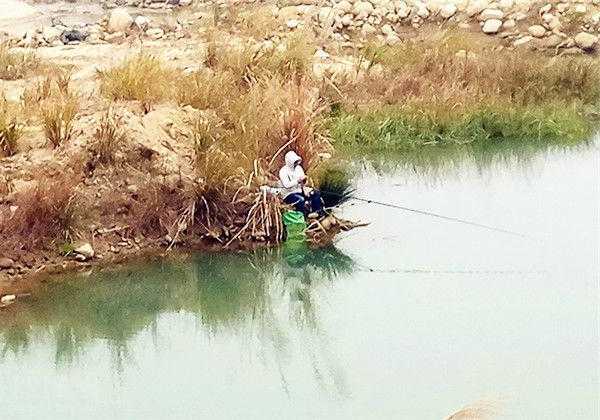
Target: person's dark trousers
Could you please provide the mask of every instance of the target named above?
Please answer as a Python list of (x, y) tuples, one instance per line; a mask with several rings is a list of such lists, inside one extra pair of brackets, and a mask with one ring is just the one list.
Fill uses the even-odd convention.
[(321, 214), (323, 212), (321, 196), (319, 191), (317, 190), (312, 190), (309, 194), (308, 198), (309, 200), (311, 211), (314, 212)]
[(291, 193), (284, 198), (284, 203), (294, 206), (295, 210), (305, 213), (306, 213), (305, 198), (303, 194), (301, 193)]

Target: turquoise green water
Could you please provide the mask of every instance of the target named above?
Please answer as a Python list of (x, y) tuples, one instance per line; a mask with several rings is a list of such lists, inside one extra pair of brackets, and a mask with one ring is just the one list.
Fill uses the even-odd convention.
[(350, 203), (340, 210), (342, 216), (372, 222), (366, 227), (342, 235), (334, 247), (316, 251), (297, 246), (259, 253), (197, 255), (189, 261), (134, 266), (115, 272), (67, 278), (48, 283), (15, 316), (0, 318), (0, 404), (3, 419), (184, 419), (199, 418), (222, 419), (443, 419), (464, 406), (483, 401), (494, 406), (500, 419), (598, 419), (599, 356), (598, 305), (599, 160), (596, 146), (579, 149), (487, 157), (459, 154), (448, 160), (383, 159), (362, 164), (356, 180), (357, 195), (502, 227), (528, 235), (524, 238), (366, 204)]

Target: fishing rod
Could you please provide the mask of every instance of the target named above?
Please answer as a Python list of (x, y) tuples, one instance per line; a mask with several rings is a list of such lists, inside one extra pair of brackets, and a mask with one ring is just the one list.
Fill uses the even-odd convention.
[(405, 211), (433, 217), (441, 219), (460, 223), (478, 227), (521, 237), (526, 237), (526, 235), (513, 231), (488, 225), (475, 222), (455, 217), (447, 216), (423, 210), (411, 208), (391, 203), (388, 203), (370, 199), (352, 196), (350, 199), (363, 202), (401, 210)]
[(445, 220), (469, 225), (494, 231), (521, 237), (528, 237), (521, 233), (497, 227), (471, 221), (455, 217), (447, 216), (432, 212), (418, 209), (411, 208), (397, 204), (384, 202), (367, 198), (358, 197), (352, 194), (348, 195), (339, 194), (332, 191), (325, 191), (324, 194), (329, 194), (334, 195), (351, 200), (359, 201), (367, 203), (414, 213), (433, 217)]

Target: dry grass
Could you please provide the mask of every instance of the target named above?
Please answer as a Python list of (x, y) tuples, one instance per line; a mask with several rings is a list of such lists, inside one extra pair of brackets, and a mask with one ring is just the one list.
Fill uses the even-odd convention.
[(6, 44), (0, 43), (0, 79), (9, 80), (15, 80), (23, 78), (29, 75), (41, 67), (41, 61), (34, 53), (28, 52), (23, 52), (11, 50)]
[(16, 253), (20, 250), (35, 250), (48, 245), (55, 240), (64, 239), (72, 225), (74, 220), (74, 191), (78, 180), (71, 174), (66, 173), (52, 176), (41, 176), (36, 179), (35, 185), (17, 194), (12, 204), (17, 207), (13, 215), (5, 208), (0, 218), (0, 249), (5, 252)]
[[(593, 58), (557, 56), (551, 59), (522, 51), (492, 51), (481, 49), (469, 52), (468, 59), (465, 55), (469, 44), (468, 40), (452, 31), (444, 37), (431, 41), (406, 41), (394, 47), (369, 46), (359, 53), (358, 61), (370, 63), (359, 79), (340, 86), (349, 105), (353, 107), (371, 103), (389, 103), (400, 104), (414, 97), (421, 99), (436, 98), (454, 101), (457, 106), (476, 100), (485, 102), (488, 98), (509, 100), (521, 105), (546, 103), (554, 100), (567, 101), (580, 101), (584, 103), (597, 103), (600, 97), (600, 68)], [(374, 65), (380, 65), (379, 71), (375, 71)], [(463, 55), (456, 55), (461, 50)]]
[(315, 49), (313, 36), (308, 32), (298, 31), (289, 35), (285, 41), (276, 48), (267, 48), (263, 45), (257, 44), (252, 41), (233, 45), (226, 39), (220, 39), (214, 32), (209, 36), (207, 53), (205, 63), (214, 73), (227, 73), (241, 85), (249, 86), (263, 78), (278, 76), (291, 79), (304, 79), (312, 76), (312, 60)]
[(100, 88), (103, 95), (112, 100), (136, 100), (141, 102), (148, 111), (152, 105), (168, 97), (172, 91), (172, 86), (175, 79), (175, 71), (166, 67), (161, 59), (145, 54), (140, 54), (129, 58), (119, 65), (108, 70), (98, 71), (98, 75), (101, 83)]
[(41, 117), (45, 135), (47, 139), (55, 148), (71, 139), (73, 132), (73, 124), (78, 111), (78, 99), (72, 95), (65, 95), (61, 94), (49, 98), (45, 100), (41, 109)]
[(235, 22), (243, 34), (258, 40), (266, 38), (275, 33), (277, 33), (280, 25), (273, 13), (273, 9), (267, 6), (263, 6), (239, 13), (237, 17), (237, 22)]
[(18, 147), (18, 141), (22, 134), (22, 127), (15, 114), (14, 110), (12, 110), (8, 103), (4, 98), (0, 98), (0, 156), (5, 156), (5, 157), (14, 155), (17, 151)]
[(94, 163), (109, 164), (114, 163), (116, 154), (118, 150), (127, 140), (127, 134), (122, 126), (123, 122), (122, 118), (116, 115), (110, 106), (100, 120), (90, 147), (91, 158)]

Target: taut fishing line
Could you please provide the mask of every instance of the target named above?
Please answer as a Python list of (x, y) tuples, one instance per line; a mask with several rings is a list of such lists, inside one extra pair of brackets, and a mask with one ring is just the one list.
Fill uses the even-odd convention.
[[(445, 220), (469, 225), (494, 231), (521, 237), (528, 238), (529, 236), (521, 233), (497, 227), (471, 221), (455, 217), (447, 216), (428, 211), (411, 208), (405, 206), (359, 197), (353, 195), (346, 198), (349, 200), (354, 200), (400, 210), (433, 217)], [(341, 196), (343, 195), (328, 191), (324, 193)]]

